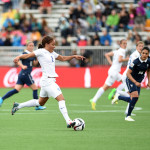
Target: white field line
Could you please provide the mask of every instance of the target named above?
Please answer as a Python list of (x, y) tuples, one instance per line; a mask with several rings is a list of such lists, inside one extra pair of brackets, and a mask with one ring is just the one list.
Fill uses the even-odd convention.
[[(44, 110), (40, 111), (42, 110), (35, 111), (37, 110), (29, 110), (24, 109), (20, 110), (16, 113), (19, 114), (28, 114), (26, 115), (31, 114), (35, 114), (37, 115), (41, 114), (46, 115), (44, 114), (49, 114), (49, 112), (53, 112), (55, 113), (59, 111), (60, 110), (47, 110), (49, 109)], [(89, 110), (69, 110), (69, 112), (80, 113), (110, 113), (123, 112), (124, 114), (124, 109), (120, 110), (99, 110), (95, 111)], [(0, 112), (9, 112), (10, 114), (11, 110), (7, 109), (0, 109)], [(136, 107), (135, 106), (134, 111), (139, 112), (137, 111), (142, 110), (142, 108), (140, 107)], [(100, 105), (103, 107), (115, 107), (111, 105), (109, 105), (111, 106), (105, 105)], [(150, 113), (150, 111), (140, 111), (140, 113)], [(77, 107), (80, 106), (82, 106), (77, 104), (72, 104), (72, 105)], [(125, 108), (122, 106), (116, 106), (118, 108)], [(7, 113), (0, 113), (0, 115), (9, 114)], [(86, 105), (81, 105), (84, 106), (88, 106)]]
[[(122, 112), (124, 113), (125, 106), (109, 105), (99, 105), (100, 107), (117, 108), (122, 109), (120, 110), (99, 110), (95, 111), (89, 110), (69, 110), (69, 112), (82, 113), (111, 113)], [(25, 109), (22, 109), (18, 111), (17, 110), (17, 114), (37, 114), (35, 115), (44, 114), (49, 114), (49, 112), (53, 112), (55, 113), (60, 111), (58, 110), (50, 110), (51, 108), (48, 110), (49, 109), (43, 110), (37, 110), (39, 111), (34, 110), (34, 108), (31, 110), (28, 109), (28, 110), (24, 108)], [(85, 105), (73, 104), (69, 104), (66, 106), (81, 107), (89, 107), (89, 105)], [(7, 113), (3, 113), (5, 112), (9, 112), (10, 114), (11, 110), (9, 109), (4, 109), (0, 108), (0, 112), (4, 112), (2, 113), (0, 113), (0, 115), (9, 114)], [(138, 112), (136, 111), (142, 110), (142, 108), (140, 107), (136, 107), (135, 106), (134, 111)], [(150, 111), (140, 111), (140, 113), (150, 113)], [(55, 104), (51, 105), (52, 106)]]

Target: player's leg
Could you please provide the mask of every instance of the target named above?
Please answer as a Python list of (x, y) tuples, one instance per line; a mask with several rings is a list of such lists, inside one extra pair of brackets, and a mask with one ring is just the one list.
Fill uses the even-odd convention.
[(13, 116), (15, 112), (20, 109), (26, 107), (36, 107), (41, 105), (42, 106), (47, 102), (48, 98), (49, 97), (40, 97), (39, 100), (35, 99), (30, 100), (22, 103), (16, 103), (16, 101), (13, 105), (12, 112), (11, 110), (12, 114)]
[(127, 86), (129, 90), (130, 94), (132, 100), (131, 100), (129, 105), (128, 112), (125, 119), (127, 121), (136, 121), (130, 117), (133, 110), (137, 101), (138, 101), (138, 98), (140, 94), (140, 87), (138, 87), (132, 82), (128, 79), (126, 79)]
[(104, 84), (103, 87), (99, 88), (97, 92), (94, 97), (90, 100), (91, 105), (93, 110), (96, 110), (96, 103), (97, 101), (102, 95), (110, 86), (109, 86), (106, 84)]
[(111, 103), (113, 104), (117, 102), (119, 101), (117, 100), (122, 100), (126, 102), (130, 103), (131, 99), (129, 96), (123, 96), (117, 93), (113, 96), (115, 97), (113, 98)]
[(116, 103), (118, 100), (122, 100), (128, 102), (130, 102), (131, 98), (130, 100), (130, 95), (128, 93), (128, 89), (126, 83), (126, 77), (123, 76), (122, 79), (122, 84), (123, 86), (121, 87), (124, 87), (125, 91), (117, 90), (113, 98), (112, 99), (112, 104)]
[(60, 112), (61, 112), (67, 124), (67, 128), (70, 128), (74, 126), (74, 122), (71, 120), (68, 114), (68, 113), (65, 102), (64, 96), (61, 94), (55, 98), (58, 102)]
[[(114, 88), (112, 89), (108, 96), (108, 99), (111, 100), (113, 99), (115, 95), (118, 91), (122, 91), (124, 88), (124, 87), (123, 83), (122, 83), (116, 88), (118, 89)], [(119, 73), (115, 74), (114, 73), (113, 80), (117, 80), (118, 82), (122, 82), (122, 77), (123, 76)], [(111, 78), (111, 80), (112, 80), (112, 79)], [(116, 101), (116, 103), (117, 103), (117, 102)]]
[(0, 97), (0, 106), (1, 106), (4, 100), (12, 96), (17, 93), (22, 89), (23, 85), (17, 84), (16, 84), (14, 89), (13, 89), (9, 91), (2, 97)]
[[(38, 89), (36, 85), (35, 84), (35, 83), (32, 84), (28, 86), (33, 90), (33, 99), (38, 99)], [(34, 108), (36, 109), (34, 110), (43, 110), (47, 108), (43, 106), (38, 106)]]
[(119, 85), (117, 88), (113, 88), (109, 94), (108, 97), (109, 100), (113, 100), (112, 99), (117, 92), (119, 93), (120, 92), (125, 92), (121, 90), (125, 89), (124, 88), (124, 84), (122, 83), (120, 84)]
[(120, 91), (124, 90), (124, 84), (122, 83), (118, 85), (120, 86), (117, 87), (117, 91)]
[(108, 76), (103, 86), (104, 87), (99, 88), (97, 92), (93, 98), (91, 99), (90, 100), (91, 105), (93, 110), (96, 110), (96, 103), (97, 101), (108, 88), (114, 83), (116, 79), (115, 76), (109, 75)]
[(59, 109), (63, 116), (67, 124), (67, 128), (69, 128), (73, 127), (75, 123), (71, 120), (68, 114), (68, 112), (66, 106), (64, 97), (60, 88), (54, 81), (48, 88), (45, 88), (45, 89), (47, 92), (49, 97), (51, 96), (57, 100), (58, 101)]
[(138, 91), (135, 91), (131, 93), (132, 97), (132, 99), (129, 104), (128, 112), (125, 118), (126, 121), (135, 121), (135, 120), (131, 118), (131, 114), (134, 108), (136, 103), (138, 100)]

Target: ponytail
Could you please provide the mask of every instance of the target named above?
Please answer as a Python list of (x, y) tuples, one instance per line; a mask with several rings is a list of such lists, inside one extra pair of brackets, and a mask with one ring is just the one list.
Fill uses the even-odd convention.
[(37, 49), (44, 48), (42, 44), (39, 44), (38, 47), (39, 48)]

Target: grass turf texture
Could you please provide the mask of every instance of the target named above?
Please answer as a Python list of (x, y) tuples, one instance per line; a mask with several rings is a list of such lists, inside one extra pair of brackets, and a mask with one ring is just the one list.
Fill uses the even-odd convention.
[[(75, 131), (72, 129), (67, 129), (65, 122), (58, 108), (58, 105), (55, 99), (50, 98), (46, 105), (47, 109), (42, 111), (35, 111), (34, 108), (24, 108), (16, 112), (14, 116), (11, 115), (11, 109), (14, 101), (17, 102), (23, 102), (27, 100), (32, 99), (32, 91), (29, 89), (23, 89), (20, 93), (13, 96), (5, 101), (0, 109), (0, 150), (58, 150), (75, 150), (79, 149), (84, 150), (94, 150), (98, 149), (103, 150), (149, 150), (150, 144), (149, 145), (150, 135), (150, 90), (142, 89), (141, 93), (140, 98), (136, 106), (137, 108), (141, 107), (143, 110), (134, 110), (137, 116), (132, 117), (137, 121), (133, 122), (127, 122), (123, 119), (125, 118), (124, 111), (126, 107), (127, 103), (120, 101), (118, 105), (111, 105), (111, 102), (107, 98), (108, 94), (110, 90), (103, 94), (100, 100), (97, 102), (96, 111), (92, 111), (90, 106), (89, 99), (93, 97), (97, 90), (98, 89), (62, 89), (63, 95), (65, 96), (67, 108), (69, 113), (69, 116), (73, 119), (78, 117), (84, 119), (86, 126), (84, 131)], [(2, 95), (11, 89), (0, 89), (0, 95)]]

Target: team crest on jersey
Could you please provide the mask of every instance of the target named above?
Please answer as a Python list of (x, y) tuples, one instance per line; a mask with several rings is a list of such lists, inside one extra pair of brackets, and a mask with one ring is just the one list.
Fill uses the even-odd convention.
[(130, 67), (133, 67), (134, 65), (134, 63), (132, 63), (131, 62)]
[(149, 67), (149, 64), (147, 64), (147, 67)]

